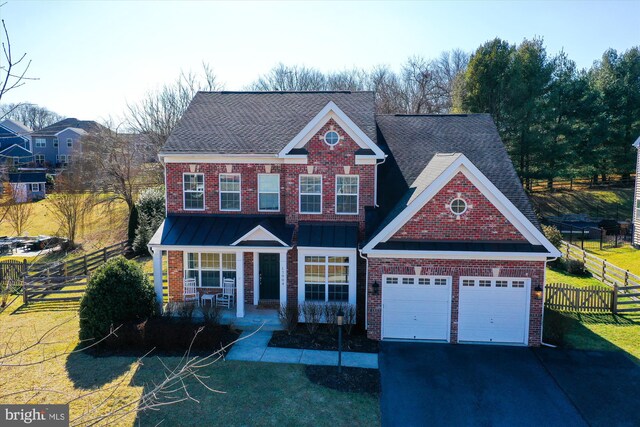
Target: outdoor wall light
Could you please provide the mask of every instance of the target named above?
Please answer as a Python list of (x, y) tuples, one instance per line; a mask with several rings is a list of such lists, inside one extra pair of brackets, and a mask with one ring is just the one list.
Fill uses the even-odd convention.
[(377, 295), (379, 294), (379, 290), (380, 284), (376, 281), (374, 281), (373, 285), (372, 283), (372, 288), (373, 290), (372, 295)]
[(542, 289), (540, 285), (537, 285), (534, 289), (534, 295), (537, 300), (541, 300), (542, 298)]

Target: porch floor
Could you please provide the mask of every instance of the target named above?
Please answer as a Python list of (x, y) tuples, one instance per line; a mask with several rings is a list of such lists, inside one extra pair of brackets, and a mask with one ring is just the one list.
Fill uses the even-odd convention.
[(241, 318), (236, 317), (236, 308), (224, 309), (222, 313), (221, 320), (221, 324), (231, 324), (244, 331), (253, 331), (261, 327), (260, 330), (269, 331), (282, 330), (283, 328), (279, 319), (278, 310), (274, 309), (258, 308), (256, 306), (245, 304), (245, 316)]

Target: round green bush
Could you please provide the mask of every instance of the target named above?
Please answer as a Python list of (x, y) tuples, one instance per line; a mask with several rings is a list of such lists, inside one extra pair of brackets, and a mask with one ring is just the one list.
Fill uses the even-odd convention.
[(112, 327), (117, 327), (123, 323), (141, 321), (153, 315), (155, 308), (153, 287), (140, 267), (134, 262), (120, 256), (110, 260), (98, 269), (88, 282), (86, 292), (80, 303), (80, 340), (89, 340), (88, 345), (108, 335)]

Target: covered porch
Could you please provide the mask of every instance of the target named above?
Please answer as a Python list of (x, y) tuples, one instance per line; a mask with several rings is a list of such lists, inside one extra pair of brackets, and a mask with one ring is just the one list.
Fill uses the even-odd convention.
[(222, 294), (229, 294), (229, 285), (233, 284), (231, 297), (223, 316), (229, 316), (232, 311), (235, 318), (243, 318), (250, 309), (261, 303), (268, 303), (274, 307), (287, 302), (287, 256), (291, 246), (293, 227), (286, 225), (283, 216), (243, 216), (221, 215), (191, 216), (168, 216), (151, 239), (149, 247), (153, 254), (154, 274), (154, 285), (158, 304), (162, 306), (162, 278), (163, 250), (167, 253), (168, 276), (168, 294), (170, 302), (194, 301), (198, 304), (217, 304)]

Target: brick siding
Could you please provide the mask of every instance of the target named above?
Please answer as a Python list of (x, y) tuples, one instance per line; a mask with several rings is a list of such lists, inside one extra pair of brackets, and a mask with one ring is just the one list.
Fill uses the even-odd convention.
[[(475, 186), (460, 172), (431, 199), (405, 224), (395, 234), (391, 239), (396, 240), (462, 240), (485, 241), (526, 241), (521, 234)], [(467, 210), (461, 215), (457, 216), (449, 209), (449, 204), (458, 196), (467, 202)]]
[[(541, 341), (542, 313), (543, 309), (542, 300), (537, 300), (532, 293), (536, 286), (544, 287), (544, 275), (545, 263), (538, 261), (502, 261), (480, 260), (445, 260), (411, 259), (369, 258), (369, 289), (367, 313), (368, 317), (368, 336), (372, 339), (381, 339), (382, 291), (382, 274), (415, 274), (415, 267), (422, 267), (421, 274), (426, 275), (452, 276), (451, 326), (450, 342), (457, 343), (458, 325), (459, 281), (460, 276), (477, 276), (494, 277), (493, 269), (500, 268), (499, 273), (496, 277), (504, 277), (531, 278), (531, 284), (529, 328), (528, 346), (539, 346)], [(375, 281), (380, 285), (378, 295), (373, 295), (372, 285)]]

